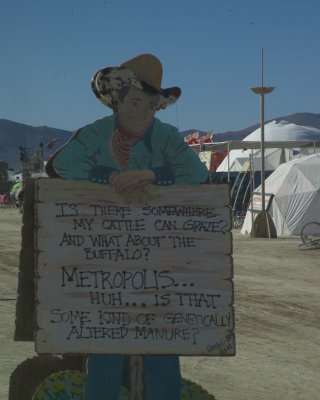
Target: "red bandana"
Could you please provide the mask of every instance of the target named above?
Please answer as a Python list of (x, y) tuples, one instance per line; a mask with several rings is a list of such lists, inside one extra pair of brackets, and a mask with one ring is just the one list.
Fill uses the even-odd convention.
[(133, 145), (138, 137), (134, 135), (128, 131), (120, 125), (119, 120), (117, 120), (117, 128), (112, 137), (111, 144), (113, 154), (116, 160), (121, 167), (126, 167), (129, 158), (130, 150)]

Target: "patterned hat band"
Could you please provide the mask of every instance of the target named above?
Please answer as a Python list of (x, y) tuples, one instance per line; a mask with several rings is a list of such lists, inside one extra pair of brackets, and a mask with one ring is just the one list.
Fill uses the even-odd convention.
[[(164, 109), (177, 101), (181, 94), (181, 90), (177, 87), (173, 87), (165, 89), (161, 89), (162, 68), (158, 59), (151, 55), (142, 55), (130, 60), (119, 67), (108, 67), (97, 71), (94, 75), (91, 82), (92, 89), (97, 98), (105, 105), (117, 111), (120, 100), (119, 95), (121, 89), (125, 87), (134, 86), (139, 89), (153, 93), (159, 94), (159, 100), (157, 110)], [(148, 64), (149, 68), (155, 67), (155, 74), (151, 74), (147, 70), (145, 74), (143, 68), (144, 67), (143, 61)], [(143, 78), (144, 73), (150, 81), (148, 82)], [(137, 70), (141, 73), (138, 75), (133, 69)], [(143, 62), (139, 66), (139, 61)]]

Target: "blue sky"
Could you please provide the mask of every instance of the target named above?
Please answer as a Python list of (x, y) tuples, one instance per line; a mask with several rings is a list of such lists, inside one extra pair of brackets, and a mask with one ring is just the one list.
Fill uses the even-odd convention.
[(320, 0), (101, 0), (8, 0), (1, 3), (0, 46), (1, 51), (0, 74), (0, 117), (34, 126), (46, 125), (51, 127), (74, 130), (112, 112), (97, 101), (90, 88), (91, 77), (96, 70), (108, 66), (115, 66), (141, 53), (151, 53), (160, 58), (164, 68), (163, 87), (180, 86), (183, 94), (177, 104), (156, 114), (161, 120), (177, 126), (180, 130), (191, 129), (219, 132), (238, 130), (259, 122), (259, 97), (250, 91), (250, 87), (261, 85), (261, 48), (264, 47), (264, 85), (276, 86), (276, 90), (265, 98), (265, 120), (298, 112), (320, 113), (320, 90)]

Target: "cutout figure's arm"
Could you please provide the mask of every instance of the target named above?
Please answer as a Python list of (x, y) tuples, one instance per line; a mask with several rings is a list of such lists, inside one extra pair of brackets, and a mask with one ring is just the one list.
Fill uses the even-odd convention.
[(63, 178), (71, 180), (87, 180), (98, 183), (108, 184), (110, 175), (117, 170), (111, 165), (97, 165), (97, 157), (101, 149), (99, 149), (97, 142), (95, 139), (96, 134), (95, 131), (88, 127), (83, 129), (76, 132), (76, 133), (66, 145), (54, 156), (53, 167), (56, 173)]

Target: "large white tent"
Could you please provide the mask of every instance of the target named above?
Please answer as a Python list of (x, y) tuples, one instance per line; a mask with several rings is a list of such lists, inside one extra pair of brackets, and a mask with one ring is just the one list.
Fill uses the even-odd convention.
[[(278, 122), (272, 121), (265, 125), (265, 140), (268, 141), (320, 141), (320, 130), (314, 127), (298, 125), (284, 120)], [(256, 141), (261, 139), (261, 131), (259, 127), (244, 139), (244, 141)]]
[[(279, 122), (273, 121), (265, 125), (264, 130), (265, 142), (278, 142), (307, 141), (311, 142), (320, 140), (320, 129), (314, 128), (315, 127), (301, 126), (283, 120)], [(241, 171), (246, 160), (248, 160), (251, 154), (253, 155), (254, 165), (254, 171), (260, 171), (261, 161), (260, 150), (237, 149), (235, 150), (231, 150), (229, 156), (225, 158), (216, 171), (219, 172), (228, 171), (228, 165), (229, 167), (229, 171)], [(294, 152), (292, 149), (278, 148), (265, 148), (265, 169), (273, 171), (281, 164), (294, 158)], [(259, 128), (243, 139), (243, 142), (257, 141), (261, 141), (261, 129)], [(312, 144), (309, 153), (313, 152)], [(308, 153), (307, 149), (304, 149), (304, 153)]]
[[(308, 222), (320, 222), (320, 153), (316, 153), (308, 156), (304, 156), (281, 165), (265, 180), (265, 193), (274, 195), (270, 206), (269, 213), (273, 220), (277, 231), (277, 236), (300, 235), (302, 227)], [(247, 234), (251, 234), (252, 218), (251, 211), (248, 210), (240, 233)], [(254, 191), (258, 192), (262, 189), (259, 187)]]

